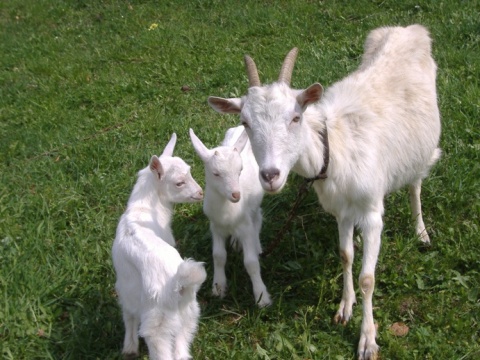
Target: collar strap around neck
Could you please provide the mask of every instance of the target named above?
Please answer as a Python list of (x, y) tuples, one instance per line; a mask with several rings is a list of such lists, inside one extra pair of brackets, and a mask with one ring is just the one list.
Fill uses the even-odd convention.
[(305, 180), (308, 182), (312, 182), (318, 180), (323, 180), (327, 178), (327, 173), (329, 162), (329, 146), (328, 133), (327, 128), (325, 123), (325, 127), (323, 131), (319, 133), (323, 146), (323, 165), (318, 175), (312, 178), (306, 178)]

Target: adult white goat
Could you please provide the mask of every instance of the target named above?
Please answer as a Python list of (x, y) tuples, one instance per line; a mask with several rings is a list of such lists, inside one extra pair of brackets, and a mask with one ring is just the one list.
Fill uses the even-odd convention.
[(160, 157), (152, 156), (149, 165), (138, 173), (138, 179), (130, 196), (125, 213), (121, 216), (112, 250), (112, 257), (117, 276), (116, 289), (122, 307), (125, 332), (123, 351), (125, 358), (133, 358), (137, 356), (139, 343), (138, 334), (145, 338), (149, 351), (150, 359), (163, 360), (181, 360), (190, 359), (189, 347), (196, 330), (200, 311), (196, 298), (196, 292), (207, 277), (203, 264), (189, 259), (183, 261), (175, 247), (175, 241), (170, 227), (174, 203), (196, 202), (202, 200), (203, 194), (200, 187), (191, 176), (189, 166), (180, 158), (172, 157), (177, 135), (173, 135)]
[(440, 155), (438, 145), (441, 127), (436, 94), (436, 65), (431, 56), (431, 41), (428, 31), (418, 24), (406, 27), (384, 27), (372, 31), (367, 38), (361, 66), (357, 71), (334, 85), (322, 96), (323, 88), (318, 82), (303, 90), (293, 90), (289, 86), (297, 49), (292, 49), (285, 59), (278, 82), (261, 87), (255, 64), (249, 56), (245, 58), (250, 84), (248, 94), (242, 98), (224, 99), (210, 96), (208, 104), (221, 113), (240, 113), (241, 120), (247, 130), (260, 171), (260, 179), (265, 190), (274, 193), (282, 190), (290, 170), (317, 181), (313, 185), (324, 209), (337, 217), (344, 284), (342, 299), (334, 319), (338, 323), (346, 323), (352, 316), (352, 305), (356, 302), (352, 279), (353, 243), (354, 225), (361, 230), (364, 244), (362, 266), (359, 281), (363, 303), (363, 318), (358, 353), (360, 359), (376, 359), (378, 351), (372, 306), (376, 264), (380, 247), (384, 195), (409, 184), (412, 213), (416, 221), (416, 231), (423, 242), (430, 242), (422, 218), (420, 196), (421, 182)]
[(215, 296), (225, 297), (227, 289), (227, 282), (225, 272), (225, 267), (227, 255), (225, 243), (230, 235), (235, 245), (242, 248), (244, 255), (244, 265), (252, 281), (254, 295), (258, 306), (263, 307), (271, 304), (270, 296), (262, 280), (258, 254), (262, 253), (259, 235), (262, 223), (262, 214), (260, 206), (263, 198), (264, 192), (258, 177), (259, 169), (252, 152), (251, 146), (243, 126), (239, 126), (228, 130), (221, 146), (209, 150), (190, 128), (190, 137), (195, 150), (204, 163), (205, 167), (205, 197), (203, 205), (204, 213), (209, 217), (213, 244), (214, 273), (212, 291)]

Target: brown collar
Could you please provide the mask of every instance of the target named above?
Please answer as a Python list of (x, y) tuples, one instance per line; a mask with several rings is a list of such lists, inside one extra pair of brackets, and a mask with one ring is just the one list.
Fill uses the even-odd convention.
[(312, 178), (305, 178), (306, 182), (312, 182), (318, 180), (323, 180), (327, 178), (327, 173), (329, 162), (329, 146), (328, 133), (327, 128), (325, 123), (325, 127), (323, 132), (319, 132), (322, 142), (324, 146), (324, 150), (323, 157), (324, 163), (318, 175)]

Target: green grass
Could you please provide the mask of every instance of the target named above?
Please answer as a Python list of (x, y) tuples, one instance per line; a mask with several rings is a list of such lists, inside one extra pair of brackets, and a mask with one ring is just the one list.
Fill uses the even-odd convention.
[[(247, 84), (242, 55), (248, 53), (256, 60), (263, 83), (275, 80), (285, 53), (294, 46), (301, 48), (291, 84), (299, 89), (319, 80), (326, 87), (358, 67), (364, 40), (369, 30), (379, 26), (420, 23), (430, 28), (438, 71), (438, 93), (443, 125), (441, 144), (444, 154), (423, 187), (423, 207), (433, 246), (424, 249), (415, 238), (405, 191), (387, 197), (382, 249), (377, 269), (374, 315), (378, 325), (382, 359), (475, 359), (480, 357), (480, 194), (480, 86), (480, 4), (476, 1), (265, 1), (187, 1), (7, 0), (0, 2), (0, 349), (3, 359), (119, 359), (123, 336), (123, 325), (114, 290), (114, 275), (110, 254), (116, 226), (139, 170), (144, 167), (152, 154), (160, 152), (174, 130), (179, 138), (175, 153), (191, 164), (194, 177), (203, 185), (203, 169), (189, 142), (187, 131), (191, 126), (209, 147), (218, 144), (227, 128), (239, 123), (235, 116), (220, 116), (207, 106), (207, 96), (239, 96), (246, 92)], [(357, 305), (351, 323), (344, 327), (331, 324), (341, 295), (342, 282), (335, 220), (321, 210), (312, 191), (303, 201), (279, 246), (262, 263), (263, 278), (275, 300), (270, 308), (259, 310), (254, 306), (250, 282), (239, 254), (231, 253), (227, 269), (231, 293), (222, 301), (209, 295), (212, 272), (210, 234), (200, 204), (176, 206), (174, 230), (182, 255), (205, 261), (209, 277), (198, 296), (202, 309), (200, 328), (192, 348), (196, 359), (355, 359), (362, 311)], [(302, 180), (294, 175), (281, 195), (265, 197), (262, 239), (265, 248), (276, 238), (288, 215)], [(393, 323), (402, 321), (411, 329), (406, 337), (396, 337), (388, 331)], [(357, 277), (360, 265), (361, 245), (359, 241), (354, 270)], [(185, 84), (191, 91), (180, 90)]]

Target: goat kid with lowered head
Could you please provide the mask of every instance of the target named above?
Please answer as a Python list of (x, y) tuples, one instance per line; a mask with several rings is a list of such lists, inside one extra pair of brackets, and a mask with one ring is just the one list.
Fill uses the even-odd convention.
[(196, 298), (197, 291), (206, 278), (206, 274), (203, 264), (189, 259), (183, 260), (175, 247), (175, 242), (171, 228), (174, 203), (187, 203), (201, 201), (203, 197), (202, 190), (190, 174), (190, 168), (182, 159), (172, 156), (177, 136), (174, 133), (160, 157), (152, 156), (149, 165), (138, 173), (138, 179), (129, 198), (126, 210), (119, 222), (112, 250), (112, 257), (117, 277), (116, 290), (122, 307), (125, 330), (123, 353), (125, 357), (130, 359), (138, 356), (139, 339), (138, 334), (144, 338), (148, 347), (150, 359), (161, 360), (183, 360), (190, 359), (189, 347), (196, 331), (200, 310)]
[(234, 246), (242, 248), (244, 256), (244, 265), (251, 279), (255, 300), (260, 308), (271, 304), (270, 296), (265, 285), (262, 280), (259, 259), (262, 250), (259, 236), (262, 223), (262, 212), (260, 208), (264, 193), (262, 186), (258, 178), (258, 166), (253, 155), (250, 143), (242, 125), (228, 130), (221, 146), (209, 150), (190, 128), (190, 135), (193, 147), (205, 165), (205, 197), (203, 205), (204, 214), (209, 218), (213, 244), (212, 252), (214, 263), (214, 272), (212, 292), (215, 296), (225, 297), (227, 289), (227, 282), (225, 272), (225, 267), (227, 256), (225, 243), (230, 235)]
[(363, 304), (363, 317), (358, 351), (359, 359), (377, 359), (378, 351), (372, 305), (372, 299), (375, 282), (375, 269), (380, 248), (384, 209), (383, 200), (385, 195), (408, 184), (412, 214), (416, 222), (416, 233), (424, 243), (430, 242), (422, 217), (420, 197), (421, 183), (441, 154), (438, 145), (441, 128), (436, 91), (436, 65), (431, 56), (431, 41), (428, 31), (418, 24), (405, 27), (383, 27), (372, 31), (367, 38), (361, 64), (358, 70), (331, 87), (323, 94), (322, 86), (316, 83), (303, 90), (294, 90), (289, 86), (297, 49), (292, 49), (285, 59), (278, 82), (261, 87), (255, 64), (249, 56), (245, 58), (250, 84), (247, 96), (228, 99), (209, 97), (209, 104), (216, 110), (223, 113), (239, 113), (250, 139), (260, 169), (259, 176), (265, 190), (272, 193), (281, 191), (291, 170), (314, 181), (313, 186), (324, 209), (337, 217), (344, 286), (342, 298), (334, 320), (344, 325), (352, 317), (352, 306), (356, 301), (352, 277), (352, 265), (354, 253), (353, 234), (355, 225), (361, 230), (364, 244), (362, 266), (359, 282)]

